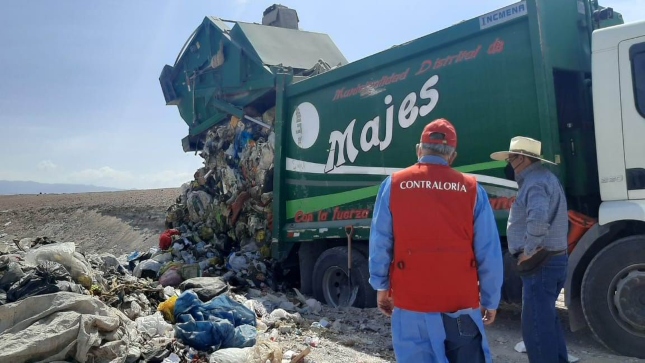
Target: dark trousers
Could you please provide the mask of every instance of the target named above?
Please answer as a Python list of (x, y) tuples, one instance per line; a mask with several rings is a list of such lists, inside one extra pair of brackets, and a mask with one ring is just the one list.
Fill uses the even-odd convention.
[(556, 310), (555, 304), (559, 294), (563, 287), (566, 278), (568, 259), (567, 254), (550, 256), (546, 262), (533, 273), (527, 276), (522, 276), (523, 286), (522, 331), (524, 341), (530, 363), (568, 363), (567, 349), (562, 326)]
[(467, 316), (463, 316), (456, 318), (452, 318), (446, 315), (442, 315), (446, 336), (445, 346), (447, 359), (451, 363), (481, 363), (485, 362), (484, 354), (482, 348), (482, 336), (478, 328), (473, 321), (471, 317)]
[(484, 339), (478, 327), (469, 314), (464, 314), (455, 319), (445, 314), (433, 313), (422, 313), (403, 310), (395, 308), (392, 317), (392, 331), (393, 345), (397, 363), (428, 363), (445, 362), (446, 357), (450, 363), (486, 363), (485, 354), (482, 345)]

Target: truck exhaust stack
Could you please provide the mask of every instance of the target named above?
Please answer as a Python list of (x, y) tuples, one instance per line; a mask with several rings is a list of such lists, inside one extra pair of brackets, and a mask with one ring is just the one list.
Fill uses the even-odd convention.
[(287, 7), (279, 4), (274, 4), (266, 9), (263, 13), (262, 25), (266, 25), (271, 26), (299, 30), (298, 26), (299, 20), (296, 10)]

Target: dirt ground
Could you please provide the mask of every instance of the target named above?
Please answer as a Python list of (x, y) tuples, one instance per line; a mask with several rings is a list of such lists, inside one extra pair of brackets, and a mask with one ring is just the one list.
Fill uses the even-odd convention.
[(137, 250), (147, 251), (151, 247), (158, 246), (158, 236), (164, 229), (165, 211), (180, 194), (180, 189), (158, 189), (156, 190), (55, 195), (0, 196), (0, 235), (7, 233), (3, 240), (11, 242), (12, 238), (47, 236), (59, 242), (75, 242), (81, 251), (106, 252), (119, 255)]
[[(165, 212), (179, 194), (179, 189), (160, 189), (156, 190), (59, 195), (0, 196), (0, 252), (15, 238), (46, 236), (60, 242), (75, 242), (81, 251), (106, 252), (119, 255), (137, 250), (145, 251), (158, 244), (158, 235), (163, 231)], [(391, 341), (389, 320), (374, 309), (351, 309), (339, 310), (325, 307), (319, 316), (306, 316), (308, 321), (318, 321), (324, 318), (331, 323), (338, 322), (335, 329), (314, 332), (310, 330), (286, 332), (277, 339), (285, 350), (301, 351), (305, 346), (305, 340), (315, 334), (320, 338), (320, 342), (307, 357), (307, 362), (394, 362)], [(520, 332), (520, 308), (513, 306), (503, 306), (494, 325), (487, 330), (495, 362), (519, 363), (528, 361), (526, 355), (515, 351), (514, 346), (522, 340)], [(574, 333), (568, 332), (567, 339), (570, 354), (579, 358), (579, 362), (607, 363), (612, 362), (645, 362), (641, 360), (613, 355), (594, 339), (588, 330)], [(566, 309), (561, 308), (562, 319), (566, 321)]]

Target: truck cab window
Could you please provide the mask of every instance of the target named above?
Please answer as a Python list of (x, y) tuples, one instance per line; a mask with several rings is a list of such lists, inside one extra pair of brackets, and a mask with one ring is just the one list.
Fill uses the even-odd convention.
[(645, 117), (645, 43), (640, 43), (631, 47), (630, 51), (630, 55), (634, 88), (634, 93), (636, 108), (641, 116)]

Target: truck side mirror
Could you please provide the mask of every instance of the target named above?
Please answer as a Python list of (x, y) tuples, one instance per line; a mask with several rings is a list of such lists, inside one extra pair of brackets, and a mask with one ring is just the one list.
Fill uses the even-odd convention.
[(614, 15), (614, 13), (613, 8), (609, 7), (601, 10), (597, 10), (593, 12), (593, 17), (596, 22), (598, 22), (602, 20), (613, 19)]

